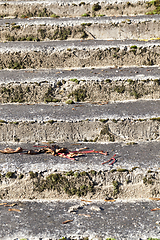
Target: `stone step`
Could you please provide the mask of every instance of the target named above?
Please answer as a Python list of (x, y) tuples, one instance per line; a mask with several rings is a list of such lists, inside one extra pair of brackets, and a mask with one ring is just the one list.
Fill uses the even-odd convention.
[[(36, 240), (72, 239), (109, 239), (131, 239), (135, 240), (140, 239), (144, 240), (160, 238), (159, 227), (159, 216), (156, 211), (152, 211), (150, 209), (159, 208), (159, 202), (145, 199), (143, 201), (135, 200), (127, 202), (125, 201), (107, 202), (101, 201), (84, 202), (79, 200), (73, 201), (74, 200), (66, 201), (18, 201), (16, 206), (9, 208), (14, 208), (20, 210), (21, 212), (8, 211), (9, 207), (0, 206), (1, 210), (1, 239), (5, 240), (22, 239)], [(66, 224), (62, 223), (67, 220), (73, 220)], [(8, 205), (14, 202), (7, 201)], [(68, 212), (74, 209), (76, 210), (73, 212)]]
[(128, 68), (112, 68), (90, 69), (71, 69), (66, 70), (62, 69), (58, 70), (53, 69), (45, 70), (37, 70), (33, 69), (23, 70), (0, 70), (0, 99), (1, 103), (17, 102), (22, 103), (26, 102), (30, 103), (41, 102), (65, 102), (70, 99), (71, 100), (80, 102), (87, 101), (103, 103), (109, 101), (116, 101), (140, 99), (160, 99), (160, 81), (159, 77), (160, 69), (157, 67), (140, 67), (142, 68), (134, 67)]
[(143, 1), (106, 1), (104, 2), (100, 0), (98, 4), (97, 1), (87, 1), (83, 2), (75, 0), (76, 1), (52, 1), (46, 0), (48, 1), (8, 1), (10, 2), (2, 1), (0, 3), (0, 13), (1, 17), (23, 17), (21, 18), (30, 17), (50, 17), (50, 16), (55, 18), (60, 17), (70, 17), (93, 16), (91, 17), (98, 16), (108, 15), (107, 16), (135, 15), (152, 14), (159, 13), (158, 4), (153, 4), (153, 2)]
[(96, 39), (107, 40), (140, 39), (147, 39), (160, 38), (160, 30), (159, 15), (145, 15), (143, 16), (138, 16), (113, 17), (91, 18), (62, 18), (58, 19), (48, 18), (40, 18), (18, 19), (7, 19), (1, 20), (1, 24), (0, 29), (1, 32), (0, 41), (39, 41), (50, 40), (81, 39)]
[(160, 64), (160, 41), (158, 40), (146, 42), (144, 41), (128, 40), (124, 41), (116, 40), (112, 41), (96, 40), (89, 40), (87, 41), (68, 41), (32, 42), (14, 42), (0, 43), (0, 68), (11, 68), (15, 69), (26, 68), (62, 68), (93, 67), (122, 66), (131, 66), (152, 65), (156, 65)]
[(77, 104), (43, 104), (1, 104), (0, 107), (1, 113), (0, 142), (24, 142), (47, 141), (56, 141), (60, 142), (67, 141), (89, 141), (93, 142), (97, 141), (101, 142), (116, 141), (138, 141), (159, 140), (160, 130), (159, 125), (160, 107), (159, 109), (160, 100), (140, 100), (136, 101), (118, 102), (101, 105), (85, 103)]

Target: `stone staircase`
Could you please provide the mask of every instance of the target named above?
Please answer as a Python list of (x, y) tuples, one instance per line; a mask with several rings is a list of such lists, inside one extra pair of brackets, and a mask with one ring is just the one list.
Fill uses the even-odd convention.
[[(159, 1), (150, 2), (142, 1), (108, 1), (104, 2), (88, 1), (30, 1), (0, 1), (0, 8), (0, 142), (0, 150), (10, 147), (14, 149), (20, 147), (24, 150), (20, 153), (8, 154), (0, 153), (0, 199), (0, 223), (0, 240), (21, 240), (86, 239), (148, 240), (160, 238), (160, 217), (158, 213), (160, 196), (160, 163), (160, 149), (159, 145), (160, 135), (160, 30), (159, 15), (153, 15), (159, 12)], [(70, 159), (44, 153), (44, 146), (48, 148), (55, 144), (70, 151), (93, 151)], [(41, 148), (42, 153), (37, 152)]]

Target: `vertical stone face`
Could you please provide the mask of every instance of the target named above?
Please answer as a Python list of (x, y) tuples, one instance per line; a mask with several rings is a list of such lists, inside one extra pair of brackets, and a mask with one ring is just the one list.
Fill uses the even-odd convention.
[(38, 238), (45, 239), (118, 239), (147, 239), (159, 236), (157, 225), (159, 220), (155, 211), (159, 211), (160, 189), (159, 163), (160, 117), (159, 99), (160, 95), (160, 42), (159, 1), (146, 2), (139, 1), (129, 2), (125, 1), (89, 2), (69, 2), (27, 1), (14, 1), (0, 2), (0, 143), (0, 198), (1, 216), (0, 237), (5, 240)]

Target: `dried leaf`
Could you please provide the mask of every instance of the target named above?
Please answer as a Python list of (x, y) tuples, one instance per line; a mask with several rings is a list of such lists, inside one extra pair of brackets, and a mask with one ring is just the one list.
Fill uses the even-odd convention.
[(62, 223), (62, 224), (66, 224), (73, 221), (74, 220), (67, 220), (63, 222)]
[(59, 148), (61, 149), (56, 149), (56, 153), (64, 153), (68, 152), (67, 148)]
[(150, 200), (159, 201), (160, 201), (160, 198), (151, 198), (153, 197), (149, 198)]
[(151, 211), (155, 211), (160, 210), (160, 208), (154, 208), (156, 209), (151, 209)]
[(77, 214), (80, 216), (91, 217), (91, 215), (87, 214)]
[(6, 207), (12, 207), (18, 204), (14, 203), (11, 203), (13, 204), (3, 205)]
[(12, 150), (14, 149), (8, 147), (8, 148), (3, 149), (5, 150), (0, 150), (1, 153), (8, 154), (19, 153), (23, 151), (24, 150), (20, 147), (16, 148), (16, 150)]
[(0, 206), (6, 205), (8, 203), (0, 203)]
[(87, 202), (91, 202), (93, 201), (86, 200), (82, 200), (81, 198), (81, 201)]
[(109, 200), (106, 200), (106, 199), (103, 201), (108, 202), (114, 202), (117, 201), (113, 199)]
[(8, 211), (22, 212), (18, 209), (11, 208), (13, 209), (8, 209)]

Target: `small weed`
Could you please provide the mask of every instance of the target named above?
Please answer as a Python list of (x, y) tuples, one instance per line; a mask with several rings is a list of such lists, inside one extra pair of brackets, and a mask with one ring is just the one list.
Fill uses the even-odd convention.
[(102, 17), (106, 15), (103, 14), (99, 14), (98, 17)]
[(117, 240), (114, 238), (108, 238), (105, 240)]
[(78, 173), (80, 172), (75, 172), (74, 175), (75, 178), (78, 178), (80, 174)]
[(66, 101), (66, 104), (74, 104), (74, 101), (70, 99)]
[(89, 13), (85, 13), (80, 16), (82, 17), (89, 17), (91, 15)]
[(147, 238), (147, 240), (160, 240), (160, 239), (156, 238)]
[(117, 171), (116, 169), (109, 170), (111, 171), (109, 172), (113, 173)]
[(150, 120), (156, 121), (160, 121), (160, 117), (156, 117), (158, 118), (151, 118)]
[(78, 89), (69, 94), (68, 97), (72, 96), (73, 97), (74, 97), (76, 102), (83, 101), (85, 100), (86, 96), (86, 90), (81, 88)]
[(7, 172), (5, 176), (7, 178), (14, 178), (14, 174), (16, 173), (13, 172)]
[(132, 180), (126, 179), (126, 184), (129, 184), (131, 181)]
[(124, 93), (125, 91), (125, 86), (123, 85), (121, 86), (117, 86), (114, 88), (114, 92), (115, 91), (118, 93)]
[(89, 173), (92, 175), (95, 175), (96, 173), (96, 171), (95, 170), (91, 170)]
[(138, 168), (140, 167), (134, 167), (131, 169), (131, 173), (132, 172)]
[(14, 25), (13, 27), (12, 25), (12, 30), (16, 29), (20, 29), (20, 25)]
[(0, 123), (6, 123), (6, 121), (2, 120), (0, 120)]
[(29, 173), (31, 179), (36, 178), (37, 178), (38, 174), (37, 172), (33, 173), (35, 172), (31, 171)]
[(22, 174), (21, 174), (19, 175), (19, 179), (21, 179), (25, 176)]
[(6, 40), (9, 41), (15, 41), (16, 40), (14, 36), (6, 35), (5, 36)]
[(78, 5), (80, 6), (85, 5), (85, 2), (82, 2)]
[(88, 34), (85, 32), (83, 32), (80, 38), (83, 38), (84, 39), (88, 37)]
[(128, 169), (123, 169), (119, 168), (121, 169), (117, 169), (118, 172), (129, 172)]
[(69, 176), (73, 176), (74, 174), (74, 172), (72, 170), (68, 172), (64, 175)]
[(78, 84), (79, 84), (79, 79), (78, 81), (75, 77), (74, 79), (70, 79), (70, 81), (74, 82)]
[(101, 6), (97, 3), (98, 4), (94, 4), (92, 7), (92, 11), (97, 11), (101, 9)]
[(106, 83), (110, 83), (112, 81), (110, 79), (106, 79), (105, 81)]
[(107, 119), (100, 119), (99, 121), (103, 123), (105, 123), (109, 120)]
[(126, 143), (126, 145), (136, 145), (138, 143), (134, 142), (130, 142)]
[(126, 81), (130, 84), (134, 84), (136, 82), (134, 80), (130, 79), (129, 79)]
[(112, 122), (117, 123), (118, 121), (119, 120), (113, 119), (112, 118)]
[(113, 191), (114, 189), (113, 194), (116, 195), (119, 193), (119, 185), (118, 181), (114, 181), (112, 182), (113, 186)]
[(155, 79), (154, 82), (158, 85), (160, 85), (160, 79)]
[(138, 46), (134, 45), (129, 48), (131, 49), (137, 49), (137, 47)]
[(53, 14), (49, 16), (52, 18), (59, 18), (59, 16), (53, 13)]
[(91, 26), (93, 24), (91, 23), (83, 23), (80, 25), (85, 26)]
[(82, 176), (86, 176), (88, 174), (84, 171), (82, 172), (80, 172), (81, 177)]

